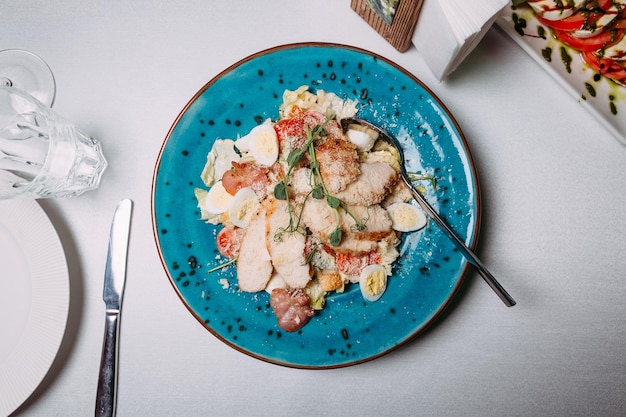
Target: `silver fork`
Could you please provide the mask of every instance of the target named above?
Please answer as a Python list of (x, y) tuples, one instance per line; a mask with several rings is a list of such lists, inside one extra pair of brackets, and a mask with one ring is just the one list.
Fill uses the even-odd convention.
[(403, 181), (415, 199), (430, 218), (437, 223), (440, 228), (444, 231), (466, 258), (476, 269), (485, 281), (500, 298), (506, 306), (511, 307), (515, 305), (515, 301), (500, 284), (476, 255), (458, 236), (444, 220), (417, 190), (409, 179), (405, 164), (404, 154), (401, 146), (397, 139), (378, 126), (361, 118), (345, 118), (341, 120), (341, 124), (344, 131), (348, 129), (351, 125), (360, 125), (370, 129), (377, 134), (379, 138), (393, 146), (399, 152), (401, 170), (400, 175)]

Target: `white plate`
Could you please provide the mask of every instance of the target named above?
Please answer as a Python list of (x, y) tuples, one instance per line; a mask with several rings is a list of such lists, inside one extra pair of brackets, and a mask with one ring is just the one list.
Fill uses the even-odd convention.
[[(604, 77), (595, 80), (596, 73), (585, 64), (577, 51), (571, 48), (566, 47), (552, 36), (550, 30), (539, 23), (528, 6), (523, 5), (516, 8), (506, 7), (496, 20), (497, 25), (502, 29), (566, 90), (573, 97), (618, 139), (621, 143), (626, 144), (626, 87), (617, 85)], [(521, 22), (522, 18), (526, 27), (517, 26), (523, 31), (524, 36), (516, 31), (516, 21)], [(569, 66), (562, 58), (561, 47), (571, 60)], [(551, 49), (550, 61), (543, 55)], [(542, 38), (541, 31), (545, 34)]]
[(0, 350), (0, 416), (7, 416), (17, 409), (33, 392), (45, 377), (57, 354), (65, 330), (69, 306), (69, 277), (63, 248), (56, 232), (45, 213), (35, 200), (9, 200), (0, 202), (0, 294)]

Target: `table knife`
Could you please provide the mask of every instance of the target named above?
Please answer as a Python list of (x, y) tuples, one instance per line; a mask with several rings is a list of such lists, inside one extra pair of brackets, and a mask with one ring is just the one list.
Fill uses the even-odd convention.
[(125, 284), (127, 257), (132, 209), (132, 201), (127, 198), (119, 202), (115, 211), (110, 231), (107, 257), (105, 271), (103, 298), (106, 308), (106, 316), (104, 337), (98, 383), (95, 416), (100, 417), (114, 416), (116, 410), (118, 347), (119, 326), (124, 288)]

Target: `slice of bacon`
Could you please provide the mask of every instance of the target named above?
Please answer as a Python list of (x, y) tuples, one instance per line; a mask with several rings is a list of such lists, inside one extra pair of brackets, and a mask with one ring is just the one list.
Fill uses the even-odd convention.
[(226, 171), (222, 177), (222, 183), (225, 189), (229, 194), (234, 195), (241, 189), (248, 187), (253, 189), (258, 194), (263, 194), (270, 181), (268, 177), (269, 169), (252, 163), (238, 163), (233, 161), (232, 163), (233, 169)]
[(304, 326), (314, 314), (314, 312), (310, 305), (309, 297), (301, 290), (296, 290), (290, 291), (280, 288), (272, 289), (270, 296), (270, 304), (274, 313), (278, 320), (278, 325), (287, 332), (295, 332)]

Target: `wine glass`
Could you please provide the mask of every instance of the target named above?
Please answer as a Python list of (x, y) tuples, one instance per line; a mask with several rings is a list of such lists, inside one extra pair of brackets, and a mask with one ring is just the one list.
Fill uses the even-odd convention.
[(98, 187), (102, 174), (108, 165), (99, 141), (82, 132), (72, 123), (51, 109), (55, 96), (56, 89), (54, 77), (48, 65), (36, 55), (26, 51), (13, 49), (0, 51), (0, 200), (12, 198), (39, 198), (76, 196)]
[(0, 86), (15, 87), (27, 92), (38, 100), (47, 107), (52, 107), (55, 98), (56, 90), (56, 85), (53, 73), (45, 61), (38, 56), (28, 51), (16, 49), (0, 50)]

